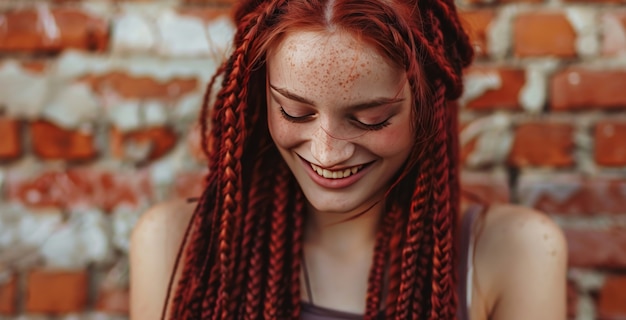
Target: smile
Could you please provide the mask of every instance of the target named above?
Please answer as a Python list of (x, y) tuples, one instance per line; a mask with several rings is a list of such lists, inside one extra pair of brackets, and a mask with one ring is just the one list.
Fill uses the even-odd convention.
[(353, 166), (355, 167), (347, 168), (342, 170), (334, 171), (323, 169), (311, 163), (310, 164), (311, 168), (320, 176), (329, 179), (339, 179), (348, 177), (356, 173), (363, 168), (363, 165)]

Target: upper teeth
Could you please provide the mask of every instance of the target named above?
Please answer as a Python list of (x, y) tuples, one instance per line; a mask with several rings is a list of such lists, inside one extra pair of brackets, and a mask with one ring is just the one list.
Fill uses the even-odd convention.
[(345, 170), (334, 171), (323, 169), (313, 164), (311, 164), (312, 169), (319, 175), (325, 178), (334, 179), (344, 178), (356, 173), (364, 166), (362, 165), (361, 165), (349, 168), (343, 169)]

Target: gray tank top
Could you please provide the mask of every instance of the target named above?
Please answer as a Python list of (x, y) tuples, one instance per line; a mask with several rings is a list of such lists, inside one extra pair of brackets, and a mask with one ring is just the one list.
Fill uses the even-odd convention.
[[(473, 256), (473, 242), (472, 227), (476, 219), (484, 208), (480, 205), (472, 205), (467, 210), (463, 216), (461, 223), (460, 246), (460, 256), (458, 268), (459, 280), (459, 285), (457, 290), (459, 301), (457, 316), (457, 320), (469, 320), (469, 312), (471, 305), (471, 291), (473, 287), (471, 282), (472, 278)], [(303, 302), (301, 312), (301, 320), (358, 320), (363, 319), (363, 315), (339, 311), (325, 308), (308, 303)], [(380, 319), (384, 319), (384, 314), (381, 314)]]

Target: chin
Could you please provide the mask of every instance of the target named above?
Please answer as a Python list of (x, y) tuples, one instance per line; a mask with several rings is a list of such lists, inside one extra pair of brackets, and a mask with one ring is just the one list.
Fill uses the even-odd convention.
[[(332, 197), (320, 197), (320, 195), (313, 195), (309, 196), (305, 190), (305, 196), (309, 205), (317, 212), (331, 213), (336, 214), (343, 214), (360, 213), (361, 211), (365, 211), (374, 205), (376, 203), (367, 200), (375, 198), (374, 196), (361, 199), (355, 199), (355, 197), (348, 194), (339, 195), (335, 195)], [(351, 201), (346, 201), (346, 199), (351, 199)]]

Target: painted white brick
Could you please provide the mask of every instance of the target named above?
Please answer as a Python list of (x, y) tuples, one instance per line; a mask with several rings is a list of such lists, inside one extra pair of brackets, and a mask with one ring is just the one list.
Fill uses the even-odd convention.
[(595, 11), (588, 7), (571, 7), (565, 9), (566, 16), (568, 20), (573, 27), (576, 33), (576, 49), (578, 54), (582, 57), (593, 57), (599, 52), (598, 25)]
[(112, 214), (112, 232), (113, 230), (112, 240), (115, 247), (125, 253), (129, 253), (130, 243), (130, 235), (143, 210), (122, 205), (117, 207), (115, 211)]
[(214, 56), (218, 59), (222, 60), (226, 58), (231, 52), (233, 42), (233, 38), (236, 30), (235, 26), (231, 19), (225, 16), (222, 16), (208, 23), (207, 29), (208, 41)]
[(45, 260), (47, 266), (58, 268), (84, 268), (90, 263), (101, 263), (111, 259), (111, 247), (107, 230), (108, 226), (102, 213), (96, 210), (83, 210), (80, 212), (74, 212), (69, 221), (65, 223), (53, 233), (50, 236), (43, 244), (41, 248), (41, 253)]
[(41, 110), (48, 93), (48, 83), (45, 76), (35, 74), (22, 69), (16, 62), (7, 62), (2, 65), (0, 69), (0, 106), (5, 106), (8, 115), (15, 117), (21, 117), (32, 118), (37, 116)]
[(140, 106), (139, 102), (135, 101), (123, 101), (109, 107), (108, 111), (108, 115), (109, 119), (116, 128), (122, 131), (128, 131), (136, 129), (141, 127)]
[(142, 107), (144, 123), (149, 126), (158, 126), (166, 124), (168, 119), (168, 115), (166, 111), (166, 108), (163, 103), (156, 101), (147, 101)]
[(159, 54), (170, 57), (181, 57), (208, 56), (211, 52), (205, 28), (201, 20), (194, 17), (180, 16), (170, 10), (164, 10), (157, 22), (157, 26), (160, 41), (157, 50)]
[(458, 102), (463, 106), (482, 95), (489, 90), (496, 90), (502, 87), (502, 80), (497, 70), (483, 70), (479, 71), (474, 71), (469, 73), (464, 76), (464, 92)]
[(44, 117), (65, 128), (74, 129), (79, 127), (83, 124), (97, 119), (99, 115), (99, 110), (96, 98), (89, 86), (83, 83), (74, 83), (60, 89), (52, 99), (50, 103), (45, 107), (42, 113)]
[(155, 28), (147, 18), (138, 14), (127, 13), (114, 20), (112, 36), (112, 48), (114, 53), (146, 53), (153, 49), (156, 45), (157, 40), (155, 34)]
[(476, 138), (475, 150), (467, 157), (467, 165), (470, 167), (479, 167), (487, 165), (498, 165), (504, 163), (512, 147), (514, 137), (511, 128), (512, 125), (510, 117), (504, 114), (494, 114), (494, 115), (477, 119), (464, 128), (460, 135), (460, 143), (463, 145)]

